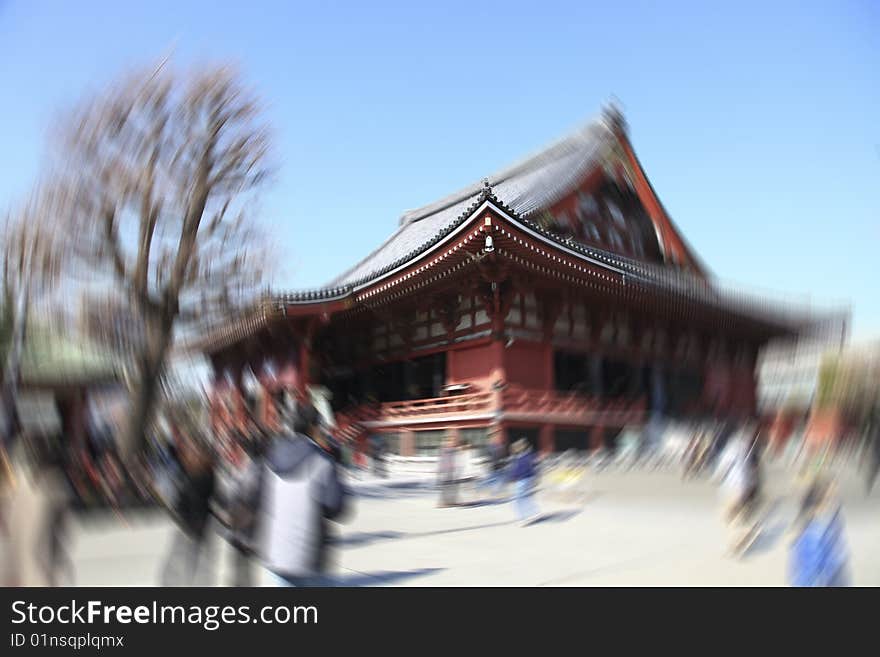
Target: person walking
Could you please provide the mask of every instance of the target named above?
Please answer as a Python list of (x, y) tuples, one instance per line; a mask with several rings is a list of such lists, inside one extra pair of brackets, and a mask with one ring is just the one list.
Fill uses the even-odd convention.
[(274, 438), (268, 447), (264, 465), (261, 470), (259, 489), (258, 549), (265, 566), (275, 577), (279, 585), (296, 587), (327, 586), (332, 583), (329, 575), (329, 521), (340, 519), (346, 508), (346, 493), (340, 480), (336, 462), (322, 446), (324, 441), (319, 413), (310, 403), (298, 406), (294, 419), (282, 433)]
[(489, 488), (490, 492), (497, 496), (501, 491), (504, 481), (504, 472), (506, 460), (506, 453), (504, 442), (503, 433), (497, 432), (490, 440), (486, 448), (486, 458), (488, 470), (487, 476), (482, 485), (484, 487)]
[(458, 449), (455, 437), (451, 434), (446, 439), (439, 453), (438, 466), (438, 483), (440, 490), (440, 498), (437, 507), (444, 508), (458, 505)]
[(252, 557), (253, 553), (253, 533), (256, 521), (255, 501), (262, 462), (262, 437), (258, 430), (254, 427), (249, 436), (238, 436), (233, 449), (233, 457), (228, 467), (225, 511), (228, 539), (233, 551), (232, 587), (248, 587), (254, 585)]
[(73, 565), (66, 551), (67, 539), (67, 524), (72, 498), (72, 492), (63, 471), (59, 443), (55, 436), (34, 434), (18, 438), (12, 449), (11, 463), (4, 484), (5, 507), (0, 513), (6, 535), (3, 570), (4, 586), (48, 586), (71, 585), (73, 581)]
[(514, 503), (517, 516), (523, 527), (535, 521), (540, 513), (533, 498), (537, 479), (537, 471), (533, 449), (523, 437), (514, 443), (513, 450), (513, 465), (511, 473), (511, 477), (515, 485), (515, 492)]
[(380, 478), (387, 478), (385, 444), (385, 438), (377, 435), (371, 437), (371, 443), (372, 451), (371, 455), (374, 475)]
[(796, 534), (789, 551), (788, 577), (789, 585), (797, 587), (843, 587), (849, 585), (849, 556), (846, 540), (841, 506), (835, 494), (834, 485), (818, 477), (809, 487), (803, 497), (799, 514), (795, 522)]
[(192, 435), (180, 436), (176, 449), (181, 463), (182, 476), (177, 491), (177, 497), (170, 509), (178, 526), (159, 578), (163, 586), (209, 585), (211, 580), (211, 558), (209, 547), (208, 527), (211, 516), (211, 503), (215, 490), (215, 466), (213, 456), (208, 446), (201, 443), (200, 439)]
[(751, 427), (747, 427), (729, 441), (719, 457), (715, 476), (721, 483), (723, 517), (731, 531), (729, 553), (738, 557), (751, 545), (759, 530), (758, 524), (752, 522), (760, 496), (760, 461), (758, 448), (757, 433)]

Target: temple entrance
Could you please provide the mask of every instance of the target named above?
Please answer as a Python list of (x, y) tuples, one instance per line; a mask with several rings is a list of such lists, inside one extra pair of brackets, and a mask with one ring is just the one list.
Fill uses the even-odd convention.
[(609, 398), (626, 398), (635, 399), (645, 394), (646, 390), (644, 385), (642, 368), (625, 361), (610, 359), (604, 359), (602, 363), (602, 384), (604, 395)]
[(432, 355), (374, 366), (369, 373), (369, 378), (376, 392), (375, 396), (380, 402), (401, 401), (436, 397), (440, 395), (445, 381), (446, 361), (446, 352), (441, 352)]
[(440, 396), (445, 383), (446, 365), (446, 351), (408, 361), (411, 365), (409, 399), (431, 398)]
[(562, 351), (554, 351), (554, 382), (556, 390), (566, 392), (574, 392), (585, 394), (596, 395), (600, 394), (598, 383), (593, 375), (593, 358), (586, 354), (582, 353)]
[(589, 449), (589, 433), (585, 430), (573, 430), (557, 429), (555, 432), (555, 452), (564, 452), (569, 450), (586, 451)]
[(623, 360), (588, 354), (558, 350), (554, 352), (554, 382), (556, 391), (573, 392), (604, 398), (625, 398), (634, 399), (648, 394), (648, 374), (646, 368)]
[(326, 377), (323, 383), (332, 391), (335, 410), (373, 400), (381, 402), (402, 401), (436, 397), (440, 396), (445, 383), (446, 363), (446, 352), (442, 352), (418, 358), (376, 364), (366, 369), (353, 372), (337, 372)]
[(673, 417), (691, 416), (700, 412), (700, 404), (703, 387), (703, 377), (701, 373), (684, 369), (678, 369), (666, 372), (665, 383), (667, 394), (667, 403), (666, 414)]

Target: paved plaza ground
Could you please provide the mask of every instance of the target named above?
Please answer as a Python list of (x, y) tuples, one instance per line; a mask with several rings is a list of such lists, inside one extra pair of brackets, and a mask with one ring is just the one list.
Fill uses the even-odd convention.
[[(472, 496), (470, 505), (458, 508), (436, 508), (436, 496), (429, 482), (394, 477), (383, 481), (368, 478), (351, 482), (357, 493), (349, 519), (337, 528), (334, 572), (341, 585), (441, 586), (452, 585), (476, 586), (729, 585), (784, 585), (789, 524), (795, 508), (791, 470), (768, 468), (767, 518), (764, 531), (749, 554), (739, 561), (725, 557), (726, 534), (719, 518), (717, 490), (708, 480), (682, 482), (678, 472), (621, 472), (589, 473), (576, 489), (567, 494), (545, 489), (538, 496), (543, 518), (526, 528), (516, 524), (511, 503), (485, 503)], [(154, 585), (172, 533), (171, 524), (161, 513), (130, 514), (126, 525), (106, 517), (79, 522), (72, 547), (79, 585)], [(841, 479), (847, 535), (852, 556), (851, 569), (856, 585), (880, 586), (880, 486), (867, 498), (857, 474), (847, 471)], [(228, 582), (229, 550), (220, 539), (214, 541), (217, 584)], [(271, 583), (266, 573), (261, 573), (261, 583)]]

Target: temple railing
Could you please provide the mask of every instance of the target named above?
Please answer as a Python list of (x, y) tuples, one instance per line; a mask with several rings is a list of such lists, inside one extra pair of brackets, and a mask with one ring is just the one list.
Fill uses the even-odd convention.
[(382, 405), (382, 415), (389, 419), (399, 418), (422, 417), (433, 415), (451, 415), (481, 413), (487, 413), (492, 410), (494, 397), (493, 392), (475, 392), (448, 396), (386, 403)]
[(528, 421), (538, 419), (557, 424), (585, 425), (590, 424), (623, 424), (641, 420), (645, 411), (645, 398), (631, 399), (603, 399), (578, 393), (547, 390), (528, 389), (510, 385), (503, 390), (501, 398), (502, 414), (503, 419)]
[(453, 426), (457, 422), (483, 423), (487, 425), (493, 421), (510, 421), (573, 426), (587, 426), (599, 424), (610, 426), (639, 422), (645, 418), (645, 399), (603, 399), (576, 393), (523, 388), (515, 385), (509, 385), (498, 391), (482, 391), (442, 397), (369, 404), (347, 409), (337, 416), (337, 424), (342, 435), (348, 438), (372, 430), (425, 427), (442, 428), (446, 425)]

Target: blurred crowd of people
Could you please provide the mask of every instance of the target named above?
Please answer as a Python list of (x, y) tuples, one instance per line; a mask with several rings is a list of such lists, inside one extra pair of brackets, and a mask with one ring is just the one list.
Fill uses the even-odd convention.
[[(73, 563), (65, 550), (72, 512), (98, 504), (121, 513), (133, 505), (163, 506), (175, 521), (176, 529), (157, 579), (163, 586), (215, 584), (213, 538), (217, 532), (230, 544), (233, 560), (228, 585), (255, 586), (259, 565), (269, 571), (281, 586), (320, 586), (332, 584), (329, 561), (332, 521), (343, 521), (351, 507), (350, 494), (343, 483), (345, 469), (371, 464), (375, 477), (388, 478), (388, 456), (384, 440), (376, 436), (367, 442), (368, 461), (355, 458), (353, 447), (335, 442), (330, 425), (313, 405), (303, 402), (282, 415), (281, 429), (269, 430), (250, 415), (239, 430), (205, 431), (184, 423), (171, 422), (166, 435), (152, 435), (146, 450), (126, 461), (118, 452), (108, 432), (96, 432), (80, 450), (70, 450), (59, 437), (32, 433), (0, 452), (0, 519), (3, 577), (5, 584), (54, 585), (74, 583)], [(450, 436), (439, 449), (437, 464), (438, 508), (468, 505), (467, 495), (488, 493), (495, 503), (510, 502), (517, 522), (526, 527), (541, 518), (536, 498), (541, 478), (565, 488), (582, 479), (588, 469), (577, 454), (549, 455), (541, 453), (524, 437), (515, 437), (509, 444), (498, 431), (482, 447), (461, 443)], [(719, 486), (723, 521), (730, 530), (728, 553), (741, 558), (763, 533), (765, 482), (761, 467), (767, 449), (757, 424), (715, 422), (697, 426), (683, 447), (677, 448), (684, 480), (708, 474)], [(807, 473), (798, 496), (798, 516), (791, 528), (788, 579), (796, 586), (839, 586), (849, 583), (847, 550), (842, 506), (833, 481), (820, 469)], [(880, 469), (880, 425), (875, 424), (866, 446), (866, 485), (869, 493)], [(647, 450), (638, 446), (635, 460)]]
[(175, 521), (175, 533), (157, 579), (163, 586), (215, 584), (212, 533), (216, 530), (230, 543), (234, 556), (230, 585), (247, 586), (256, 584), (255, 563), (264, 566), (284, 585), (314, 585), (327, 582), (329, 533), (328, 520), (342, 518), (348, 496), (339, 472), (341, 451), (315, 407), (305, 402), (286, 414), (279, 431), (269, 431), (251, 417), (242, 431), (225, 430), (216, 435), (173, 421), (166, 436), (152, 435), (145, 451), (125, 461), (104, 434), (89, 440), (85, 450), (74, 451), (58, 436), (35, 434), (20, 436), (10, 448), (0, 449), (0, 562), (3, 566), (0, 579), (4, 585), (62, 585), (75, 583), (71, 558), (66, 552), (72, 513), (97, 506), (123, 513), (134, 504), (164, 507)]
[(340, 520), (348, 506), (348, 494), (341, 480), (341, 450), (313, 405), (304, 402), (284, 416), (281, 430), (271, 432), (250, 417), (244, 431), (224, 431), (213, 444), (198, 435), (178, 435), (165, 459), (173, 463), (173, 475), (162, 496), (178, 527), (159, 577), (162, 585), (206, 585), (213, 582), (212, 528), (216, 526), (231, 546), (233, 555), (230, 586), (255, 586), (257, 564), (271, 572), (280, 586), (316, 586), (329, 584), (330, 520)]
[(462, 505), (461, 488), (467, 485), (478, 491), (489, 489), (497, 501), (507, 483), (512, 483), (514, 487), (512, 500), (517, 518), (524, 526), (533, 523), (541, 516), (535, 500), (538, 480), (538, 462), (540, 458), (529, 442), (524, 438), (517, 439), (512, 443), (508, 455), (501, 433), (495, 433), (481, 452), (473, 444), (459, 443), (453, 435), (447, 439), (439, 451), (437, 484), (440, 492), (438, 507), (444, 508)]

